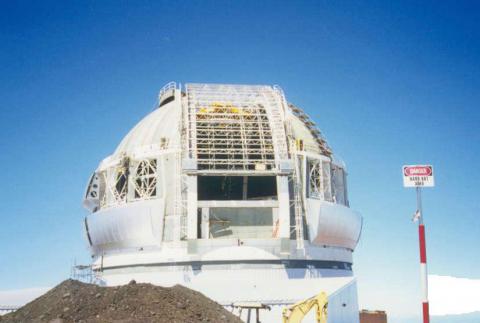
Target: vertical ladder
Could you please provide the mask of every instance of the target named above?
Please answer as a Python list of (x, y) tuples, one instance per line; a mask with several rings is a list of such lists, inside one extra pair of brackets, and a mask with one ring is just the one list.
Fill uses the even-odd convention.
[(195, 90), (192, 90), (187, 84), (186, 89), (187, 96), (186, 105), (187, 105), (186, 110), (186, 115), (184, 116), (186, 125), (186, 136), (187, 134), (186, 143), (186, 147), (188, 154), (188, 158), (196, 158), (197, 154), (196, 118), (197, 111), (196, 106), (197, 102), (196, 101)]
[[(288, 120), (285, 117), (286, 131), (285, 129), (290, 150), (290, 156), (294, 163), (294, 170), (291, 177), (293, 189), (293, 201), (294, 210), (296, 246), (297, 250), (304, 251), (304, 212), (304, 208), (302, 188), (303, 188), (302, 181), (302, 175), (299, 160), (299, 156), (297, 153), (297, 148), (295, 139), (293, 133), (292, 127)], [(281, 103), (283, 106), (283, 112), (285, 116), (288, 110), (288, 106), (283, 92), (280, 87), (276, 86), (275, 85), (274, 90), (280, 99)]]
[(175, 183), (174, 212), (176, 227), (178, 224), (179, 236), (175, 239), (184, 240), (187, 235), (187, 217), (186, 212), (185, 199), (183, 195), (183, 190), (185, 186), (182, 171), (182, 151), (175, 152)]
[(296, 144), (294, 139), (292, 137), (291, 141), (292, 153), (292, 158), (294, 162), (294, 172), (292, 173), (293, 195), (294, 193), (293, 200), (295, 215), (295, 226), (296, 246), (298, 250), (304, 250), (304, 229), (303, 225), (304, 213), (302, 187), (302, 181), (301, 170), (299, 160), (299, 156), (296, 152)]
[(276, 155), (277, 161), (284, 160), (288, 160), (288, 149), (286, 140), (285, 121), (283, 113), (282, 100), (278, 97), (278, 93), (270, 88), (269, 87), (267, 91), (262, 91), (262, 95), (265, 101), (265, 104), (269, 118), (270, 125), (272, 133), (272, 139), (274, 143), (274, 147)]
[(185, 153), (188, 154), (188, 131), (187, 122), (189, 122), (189, 117), (188, 115), (189, 111), (188, 106), (185, 107), (185, 101), (181, 99), (181, 117), (178, 125), (181, 136), (179, 143), (174, 154), (175, 163), (174, 172), (174, 199), (173, 203), (174, 207), (173, 209), (174, 225), (174, 234), (173, 241), (184, 240), (187, 235), (187, 228), (186, 209), (185, 205), (186, 203), (183, 192), (185, 186), (183, 174), (182, 161)]

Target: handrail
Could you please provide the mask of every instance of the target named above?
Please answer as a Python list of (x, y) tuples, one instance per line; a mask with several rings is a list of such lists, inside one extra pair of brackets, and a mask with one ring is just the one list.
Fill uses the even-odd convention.
[(177, 88), (176, 82), (172, 81), (168, 83), (161, 88), (158, 95), (158, 103), (159, 105), (162, 101), (162, 96), (168, 92)]
[(159, 97), (163, 94), (169, 90), (174, 89), (176, 89), (176, 82), (172, 81), (168, 83), (161, 88), (159, 92)]

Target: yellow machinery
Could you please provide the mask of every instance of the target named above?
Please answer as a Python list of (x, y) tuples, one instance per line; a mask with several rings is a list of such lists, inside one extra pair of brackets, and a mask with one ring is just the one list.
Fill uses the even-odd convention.
[(238, 114), (242, 112), (239, 108), (234, 106), (230, 103), (215, 102), (210, 105), (210, 107), (200, 107), (200, 110), (196, 113), (199, 115), (203, 115), (209, 113), (213, 113), (220, 114), (224, 113), (231, 114)]
[(326, 292), (322, 292), (315, 296), (305, 300), (296, 303), (288, 307), (283, 310), (283, 323), (300, 323), (308, 312), (314, 307), (316, 311), (316, 319), (317, 323), (327, 323), (327, 316), (328, 298)]

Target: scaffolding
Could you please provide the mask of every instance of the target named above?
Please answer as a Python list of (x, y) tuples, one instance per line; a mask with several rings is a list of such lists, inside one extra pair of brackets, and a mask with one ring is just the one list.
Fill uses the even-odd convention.
[(186, 84), (187, 102), (187, 114), (186, 119), (188, 157), (197, 161), (198, 170), (247, 171), (276, 171), (279, 161), (289, 159), (284, 127), (283, 108), (281, 101), (277, 93), (272, 87), (265, 86), (208, 84)]
[(91, 284), (95, 282), (96, 278), (94, 274), (92, 269), (92, 265), (80, 265), (76, 264), (76, 260), (71, 268), (71, 279), (77, 280), (82, 282)]

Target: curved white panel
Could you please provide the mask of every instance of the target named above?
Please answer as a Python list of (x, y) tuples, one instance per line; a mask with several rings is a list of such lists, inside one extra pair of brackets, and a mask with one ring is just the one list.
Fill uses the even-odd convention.
[(112, 249), (137, 248), (151, 246), (157, 246), (160, 244), (163, 225), (164, 203), (163, 199), (156, 199), (152, 200), (128, 203), (117, 207), (108, 208), (89, 215), (87, 216), (88, 232), (92, 245), (92, 249), (97, 252)]
[(315, 199), (307, 199), (307, 220), (310, 240), (313, 244), (320, 245), (338, 246), (348, 248), (354, 250), (359, 239), (362, 226), (362, 217), (359, 213), (345, 206)]
[(122, 153), (131, 154), (136, 148), (157, 144), (164, 138), (170, 140), (170, 146), (174, 146), (173, 141), (177, 140), (180, 136), (177, 125), (181, 117), (181, 107), (179, 101), (173, 101), (155, 110), (149, 114), (136, 125), (123, 139), (115, 151), (114, 156), (118, 156)]

